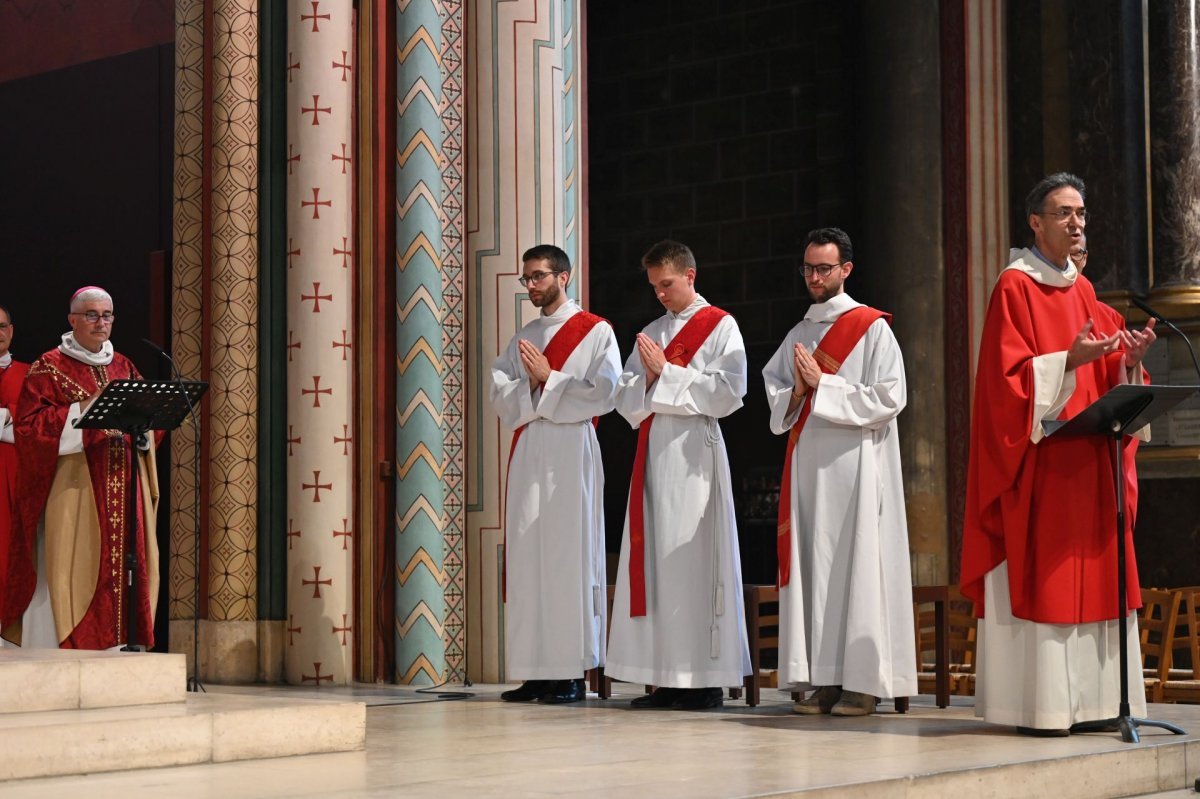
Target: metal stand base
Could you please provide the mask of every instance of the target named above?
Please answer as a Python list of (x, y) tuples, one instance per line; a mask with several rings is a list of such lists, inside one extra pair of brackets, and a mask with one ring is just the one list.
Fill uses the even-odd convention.
[(1071, 727), (1072, 733), (1101, 732), (1110, 732), (1115, 726), (1120, 733), (1122, 740), (1127, 743), (1137, 743), (1141, 740), (1137, 731), (1138, 727), (1153, 727), (1167, 730), (1178, 735), (1187, 734), (1184, 730), (1173, 724), (1161, 721), (1135, 718), (1127, 715), (1107, 719), (1077, 723)]

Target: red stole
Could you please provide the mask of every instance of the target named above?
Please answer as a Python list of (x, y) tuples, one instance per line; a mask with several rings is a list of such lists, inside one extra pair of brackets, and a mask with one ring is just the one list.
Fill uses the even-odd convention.
[[(823, 373), (832, 375), (839, 371), (842, 364), (874, 322), (881, 318), (891, 321), (891, 315), (867, 306), (859, 306), (842, 313), (821, 340), (813, 355)], [(790, 578), (791, 522), (791, 468), (795, 447), (802, 430), (811, 412), (814, 389), (810, 389), (803, 400), (799, 416), (789, 432), (779, 494), (777, 535), (778, 577), (778, 588), (788, 585)]]
[[(628, 509), (630, 540), (629, 574), (630, 586), (630, 617), (646, 616), (644, 513), (644, 483), (649, 434), (654, 417), (652, 413), (640, 424), (636, 452), (632, 473)], [(729, 313), (713, 306), (707, 306), (698, 310), (670, 341), (664, 351), (667, 362), (682, 367), (686, 366), (719, 323)]]
[[(568, 358), (596, 324), (608, 321), (601, 317), (582, 310), (567, 319), (547, 344), (543, 352), (552, 371), (561, 371)], [(502, 565), (502, 601), (506, 601), (506, 567), (507, 557), (506, 526), (505, 524), (504, 541), (504, 559)], [(518, 441), (528, 423), (514, 430), (508, 458), (509, 468)]]

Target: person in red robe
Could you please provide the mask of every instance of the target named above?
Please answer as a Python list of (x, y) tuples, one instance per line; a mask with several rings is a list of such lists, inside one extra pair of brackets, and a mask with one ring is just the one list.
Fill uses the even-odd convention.
[[(68, 319), (71, 328), (58, 347), (42, 355), (29, 367), (16, 412), (17, 512), (11, 540), (0, 615), (7, 640), (32, 646), (56, 641), (62, 648), (105, 649), (128, 643), (153, 646), (153, 611), (158, 587), (157, 548), (153, 534), (157, 495), (153, 449), (148, 443), (138, 446), (140, 486), (131, 485), (131, 458), (136, 453), (128, 437), (115, 430), (75, 429), (74, 424), (111, 380), (141, 378), (132, 362), (114, 351), (110, 338), (114, 319), (112, 297), (102, 289), (87, 286), (72, 297)], [(136, 544), (137, 632), (131, 637), (127, 621), (128, 591), (123, 578), (131, 509), (137, 516)], [(35, 594), (48, 596), (54, 635), (38, 627), (33, 611), (42, 604)], [(137, 504), (131, 503), (130, 491), (136, 492)]]
[[(1043, 438), (1042, 421), (1073, 417), (1117, 384), (1147, 382), (1140, 362), (1155, 338), (1153, 319), (1143, 331), (1126, 330), (1121, 316), (1097, 300), (1093, 286), (1070, 259), (1070, 250), (1080, 248), (1086, 222), (1083, 181), (1061, 172), (1041, 180), (1025, 201), (1035, 245), (1013, 251), (993, 290), (984, 326), (976, 377), (961, 567), (962, 590), (981, 613), (977, 666), (976, 714), (990, 722), (1015, 725), (1020, 733), (1065, 736), (1075, 724), (1115, 717), (1119, 702), (1119, 623), (1128, 625), (1130, 684), (1142, 685), (1135, 613), (1119, 621), (1114, 596), (1117, 581), (1114, 478), (1108, 438)], [(1127, 607), (1140, 608), (1140, 592), (1132, 541), (1136, 504), (1136, 491), (1126, 495)], [(1126, 439), (1125, 484), (1136, 487), (1135, 460), (1136, 438)], [(1130, 704), (1144, 713), (1144, 698), (1138, 689)]]
[(13, 334), (12, 316), (6, 307), (0, 306), (0, 576), (6, 574), (7, 554), (13, 521), (17, 466), (14, 432), (14, 421), (19, 393), (29, 365), (15, 360), (9, 351)]

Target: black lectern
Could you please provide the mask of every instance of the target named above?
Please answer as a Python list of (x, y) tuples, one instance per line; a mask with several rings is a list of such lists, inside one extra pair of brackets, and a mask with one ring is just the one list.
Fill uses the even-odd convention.
[(125, 612), (127, 620), (126, 651), (133, 651), (140, 637), (139, 632), (136, 576), (137, 556), (137, 517), (139, 497), (139, 482), (138, 447), (147, 444), (146, 433), (151, 430), (173, 430), (180, 425), (208, 388), (208, 383), (197, 381), (166, 381), (116, 380), (107, 384), (83, 416), (75, 422), (75, 428), (118, 430), (129, 436), (132, 448), (130, 504), (128, 518), (125, 563), (126, 573)]
[(1198, 386), (1126, 385), (1115, 387), (1070, 420), (1045, 420), (1042, 427), (1048, 437), (1104, 436), (1109, 439), (1113, 465), (1116, 502), (1118, 621), (1120, 656), (1120, 704), (1117, 716), (1109, 719), (1079, 723), (1071, 729), (1075, 732), (1110, 731), (1115, 724), (1125, 742), (1138, 743), (1137, 726), (1149, 726), (1165, 729), (1177, 734), (1186, 734), (1181, 728), (1166, 722), (1131, 717), (1129, 702), (1127, 636), (1126, 569), (1125, 539), (1123, 437), (1140, 429), (1154, 419), (1200, 390)]

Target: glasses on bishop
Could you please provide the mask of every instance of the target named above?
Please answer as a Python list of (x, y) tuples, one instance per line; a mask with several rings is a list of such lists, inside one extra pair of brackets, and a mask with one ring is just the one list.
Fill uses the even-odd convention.
[(527, 276), (525, 275), (518, 277), (518, 281), (523, 287), (527, 287), (532, 284), (538, 284), (548, 276), (558, 274), (560, 270), (554, 270), (550, 271), (537, 271), (533, 272)]
[(847, 262), (840, 262), (836, 264), (812, 264), (804, 263), (799, 269), (804, 277), (810, 277), (814, 272), (822, 278), (828, 277), (833, 270), (845, 264)]
[(115, 320), (115, 313), (108, 311), (101, 313), (92, 310), (85, 312), (76, 312), (75, 315), (80, 315), (90, 324), (94, 324), (100, 321), (110, 324)]

